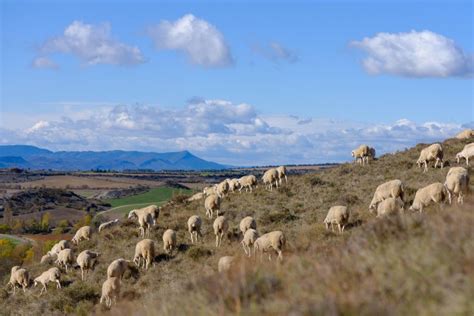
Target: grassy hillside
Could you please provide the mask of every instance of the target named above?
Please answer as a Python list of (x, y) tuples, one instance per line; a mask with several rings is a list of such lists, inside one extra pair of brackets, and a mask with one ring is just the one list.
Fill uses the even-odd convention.
[[(397, 178), (405, 182), (407, 205), (413, 200), (416, 189), (436, 181), (443, 182), (449, 168), (431, 169), (424, 175), (415, 163), (422, 144), (406, 151), (383, 156), (369, 166), (346, 164), (313, 174), (289, 177), (289, 183), (279, 190), (265, 191), (261, 186), (252, 194), (234, 194), (224, 200), (222, 207), (231, 224), (231, 230), (220, 249), (215, 248), (211, 221), (205, 218), (203, 201), (186, 204), (177, 203), (167, 204), (161, 214), (158, 226), (151, 235), (158, 249), (155, 266), (146, 272), (128, 271), (122, 284), (122, 301), (109, 313), (115, 315), (144, 314), (182, 315), (187, 314), (218, 315), (226, 314), (267, 315), (341, 314), (386, 315), (468, 315), (474, 313), (474, 200), (469, 196), (463, 206), (432, 206), (422, 214), (408, 212), (404, 215), (383, 219), (375, 219), (367, 210), (375, 188), (382, 182)], [(99, 264), (86, 282), (80, 281), (80, 270), (75, 270), (64, 275), (62, 291), (51, 287), (47, 294), (37, 299), (39, 288), (13, 296), (0, 289), (0, 311), (6, 314), (16, 314), (107, 313), (105, 309), (97, 304), (108, 264), (116, 258), (133, 258), (135, 244), (140, 240), (136, 223), (127, 222), (79, 245), (76, 254), (85, 249), (95, 249), (102, 253)], [(239, 220), (247, 215), (255, 216), (260, 234), (275, 230), (282, 230), (288, 239), (282, 264), (243, 256), (238, 229)], [(345, 204), (351, 208), (351, 226), (341, 235), (326, 231), (322, 222), (329, 207), (336, 204)], [(188, 217), (195, 214), (202, 215), (204, 242), (190, 246), (186, 223)], [(161, 236), (168, 227), (178, 232), (179, 252), (169, 259), (163, 254)], [(225, 255), (238, 255), (238, 262), (228, 274), (220, 275), (216, 272), (218, 259)], [(466, 141), (449, 140), (444, 143), (446, 157), (453, 166), (455, 153), (461, 150)], [(34, 263), (28, 267), (34, 277), (47, 268)], [(7, 282), (9, 276), (4, 276), (2, 281)], [(474, 175), (470, 168), (471, 180)]]
[(112, 207), (116, 207), (121, 206), (133, 204), (156, 203), (168, 200), (175, 194), (187, 194), (191, 192), (190, 190), (179, 189), (168, 187), (160, 187), (158, 188), (154, 188), (145, 193), (116, 199), (106, 200), (105, 202), (109, 203)]

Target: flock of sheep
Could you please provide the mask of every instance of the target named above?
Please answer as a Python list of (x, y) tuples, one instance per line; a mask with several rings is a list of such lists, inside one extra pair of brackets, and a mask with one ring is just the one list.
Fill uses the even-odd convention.
[[(134, 265), (147, 271), (154, 262), (155, 254), (155, 241), (148, 238), (151, 230), (156, 224), (161, 210), (155, 204), (147, 207), (130, 211), (127, 218), (138, 221), (140, 235), (143, 239), (136, 244), (135, 253), (132, 260), (119, 258), (110, 263), (107, 270), (107, 277), (103, 284), (100, 302), (109, 307), (119, 297), (121, 282), (125, 272)], [(252, 192), (257, 186), (257, 178), (253, 175), (248, 175), (238, 179), (227, 179), (218, 184), (207, 187), (201, 192), (190, 197), (187, 201), (204, 200), (205, 215), (210, 219), (216, 215), (213, 225), (216, 247), (220, 247), (223, 238), (229, 228), (228, 218), (219, 214), (222, 199), (233, 192)], [(443, 183), (436, 182), (418, 190), (410, 210), (422, 212), (424, 208), (433, 203), (440, 203), (444, 201), (451, 203), (453, 196), (457, 196), (457, 203), (463, 203), (463, 198), (469, 189), (469, 173), (464, 167), (451, 167)], [(77, 231), (71, 241), (62, 240), (55, 244), (49, 252), (42, 257), (41, 263), (48, 264), (55, 263), (67, 272), (76, 262), (81, 270), (81, 279), (84, 280), (88, 271), (92, 270), (100, 254), (91, 250), (85, 250), (79, 254), (75, 260), (71, 242), (76, 245), (85, 240), (89, 240), (93, 232), (90, 226), (84, 226)], [(257, 230), (257, 223), (253, 217), (248, 216), (241, 220), (239, 227), (243, 237), (241, 244), (246, 256), (250, 256), (258, 251), (262, 256), (265, 251), (271, 261), (271, 252), (276, 252), (279, 260), (283, 259), (282, 252), (286, 242), (283, 231), (273, 231), (260, 236)], [(401, 180), (395, 179), (379, 185), (376, 189), (368, 210), (378, 217), (404, 211), (404, 186)], [(337, 205), (330, 208), (324, 222), (326, 229), (337, 227), (341, 233), (349, 222), (350, 213), (347, 206)], [(421, 151), (417, 163), (419, 167), (424, 167), (424, 173), (428, 170), (428, 164), (434, 160), (435, 168), (439, 164), (443, 168), (443, 150), (441, 144), (434, 144)], [(285, 166), (268, 169), (261, 178), (266, 189), (271, 190), (287, 182), (287, 171)], [(56, 283), (57, 288), (61, 288), (61, 270), (56, 267), (52, 267), (34, 279), (34, 286), (43, 285), (40, 294), (47, 291), (47, 284), (51, 282)], [(8, 285), (13, 286), (13, 294), (20, 286), (25, 292), (30, 283), (29, 272), (24, 268), (16, 266), (11, 269), (11, 277)], [(202, 235), (201, 230), (203, 219), (198, 215), (193, 215), (186, 221), (191, 243), (196, 243)], [(367, 145), (363, 145), (351, 152), (357, 164), (368, 164), (370, 158), (375, 159), (375, 150)], [(167, 255), (171, 255), (177, 248), (177, 232), (168, 228), (162, 236), (163, 248)], [(456, 157), (459, 164), (462, 157), (469, 166), (469, 158), (474, 156), (474, 143), (469, 143)], [(228, 271), (235, 260), (234, 256), (224, 256), (218, 260), (218, 272)], [(119, 219), (100, 224), (99, 233), (119, 223)]]

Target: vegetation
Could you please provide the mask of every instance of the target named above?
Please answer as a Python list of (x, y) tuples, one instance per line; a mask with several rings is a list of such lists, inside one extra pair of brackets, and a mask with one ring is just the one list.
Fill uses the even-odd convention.
[(168, 187), (161, 187), (152, 189), (145, 193), (126, 197), (117, 199), (105, 200), (113, 207), (117, 207), (126, 205), (135, 204), (157, 203), (165, 201), (171, 198), (175, 194), (189, 193), (192, 191), (181, 189), (176, 189)]

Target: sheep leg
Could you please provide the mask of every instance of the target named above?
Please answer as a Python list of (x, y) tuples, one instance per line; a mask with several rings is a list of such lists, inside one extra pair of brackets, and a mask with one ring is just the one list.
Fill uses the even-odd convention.
[(280, 250), (276, 251), (278, 252), (278, 258), (281, 262), (283, 259), (282, 251)]
[(216, 235), (216, 247), (219, 247), (219, 237), (220, 236)]
[(338, 223), (337, 225), (340, 233), (342, 233), (342, 231), (341, 224)]
[[(56, 280), (58, 290), (59, 288), (60, 290), (61, 286), (60, 281), (58, 280)], [(46, 287), (45, 288), (46, 290)]]
[(84, 279), (84, 271), (81, 267), (81, 278), (83, 282)]
[(248, 255), (245, 243), (244, 242), (243, 240), (241, 243), (243, 247), (245, 254)]

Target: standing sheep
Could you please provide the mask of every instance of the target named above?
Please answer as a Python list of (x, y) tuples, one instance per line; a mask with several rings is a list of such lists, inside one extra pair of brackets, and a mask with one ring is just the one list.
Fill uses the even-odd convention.
[(165, 231), (162, 238), (163, 239), (163, 243), (164, 251), (169, 255), (171, 254), (174, 249), (176, 249), (177, 243), (177, 235), (175, 231), (171, 229), (169, 229)]
[(205, 203), (206, 215), (210, 218), (212, 218), (214, 213), (215, 210), (218, 217), (219, 215), (220, 203), (221, 201), (219, 196), (215, 194), (211, 194), (206, 198)]
[(256, 222), (254, 218), (250, 216), (246, 216), (248, 217), (243, 218), (240, 223), (239, 226), (240, 230), (242, 233), (242, 235), (245, 235), (245, 232), (249, 229), (256, 229), (257, 227)]
[(72, 239), (72, 242), (78, 245), (81, 240), (90, 240), (91, 234), (91, 227), (89, 226), (84, 226), (78, 229), (78, 230)]
[(81, 279), (84, 280), (85, 273), (86, 273), (94, 268), (97, 259), (100, 254), (99, 253), (88, 250), (83, 250), (78, 256), (76, 261), (79, 266), (81, 270)]
[(272, 249), (278, 253), (278, 259), (283, 260), (282, 250), (286, 243), (285, 237), (282, 231), (273, 231), (260, 236), (254, 243), (254, 255), (258, 249), (262, 257), (264, 252), (269, 252), (269, 259), (271, 262), (271, 254), (270, 252)]
[(280, 166), (276, 169), (278, 173), (278, 176), (280, 187), (282, 184), (283, 177), (285, 179), (285, 183), (287, 183), (287, 170), (285, 166)]
[(60, 280), (61, 274), (59, 269), (55, 267), (53, 267), (46, 271), (41, 274), (41, 275), (34, 279), (34, 284), (35, 288), (40, 282), (42, 284), (42, 288), (40, 292), (40, 297), (43, 293), (43, 291), (47, 292), (47, 286), (46, 288), (47, 283), (51, 282), (55, 282), (57, 284), (57, 288), (60, 289), (61, 287)]
[(345, 227), (348, 223), (350, 214), (349, 213), (347, 206), (334, 206), (329, 209), (329, 210), (327, 215), (324, 221), (327, 230), (329, 229), (329, 225), (331, 225), (331, 230), (333, 230), (333, 224), (337, 225), (340, 233), (342, 233), (343, 232)]
[(56, 253), (52, 253), (48, 252), (43, 256), (42, 257), (40, 261), (41, 264), (50, 264), (57, 259), (57, 255)]
[(457, 195), (458, 197), (457, 201), (459, 204), (463, 204), (463, 198), (465, 193), (466, 195), (469, 191), (469, 181), (470, 181), (468, 172), (465, 168), (459, 167), (452, 167), (449, 171), (446, 177), (446, 180), (444, 184), (447, 190), (448, 194), (448, 198), (449, 204), (452, 204), (452, 195)]
[(277, 189), (279, 186), (278, 172), (277, 171), (275, 168), (271, 168), (265, 172), (262, 178), (265, 188), (269, 188), (270, 191), (272, 191), (273, 185), (274, 183)]
[(227, 231), (229, 226), (228, 223), (227, 219), (223, 216), (218, 216), (215, 220), (213, 224), (214, 233), (216, 236), (216, 247), (218, 247), (221, 245), (222, 239), (224, 235)]
[(232, 179), (228, 180), (229, 186), (229, 192), (235, 192), (235, 191), (240, 189), (241, 185), (240, 186), (239, 180), (234, 178), (235, 179)]
[(242, 245), (245, 253), (249, 258), (251, 255), (251, 246), (253, 246), (258, 237), (258, 233), (255, 229), (251, 228), (250, 228), (248, 229), (247, 229), (241, 242)]
[(428, 163), (431, 161), (435, 161), (434, 169), (435, 168), (437, 168), (438, 163), (440, 163), (442, 168), (444, 167), (443, 156), (444, 156), (443, 151), (443, 150), (440, 144), (436, 143), (429, 146), (421, 150), (420, 155), (417, 161), (417, 164), (420, 169), (424, 164), (424, 172), (428, 172)]
[(13, 295), (15, 295), (17, 286), (22, 288), (24, 293), (25, 291), (26, 293), (26, 289), (28, 286), (30, 281), (29, 274), (27, 270), (18, 266), (14, 266), (11, 270), (11, 274), (10, 279), (7, 285), (7, 286), (11, 286), (13, 289)]
[(117, 299), (119, 298), (120, 292), (120, 282), (119, 278), (115, 277), (110, 277), (103, 283), (102, 287), (102, 291), (100, 300), (100, 304), (105, 304), (109, 309), (112, 305), (112, 303), (116, 303)]
[(474, 143), (470, 143), (470, 144), (465, 145), (462, 151), (456, 154), (456, 158), (458, 165), (460, 162), (461, 158), (464, 158), (466, 161), (466, 165), (469, 166), (469, 159), (470, 157), (474, 157)]
[(203, 191), (203, 193), (207, 196), (211, 195), (212, 194), (217, 194), (216, 190), (216, 186), (214, 184), (213, 186), (209, 186), (204, 188)]
[(119, 219), (115, 219), (107, 222), (102, 223), (99, 227), (98, 231), (100, 232), (106, 229), (108, 229), (119, 223)]
[(131, 261), (121, 258), (113, 261), (108, 267), (107, 272), (107, 276), (108, 278), (115, 277), (122, 279), (123, 279), (123, 275), (125, 274), (126, 270), (130, 268)]
[(217, 185), (216, 190), (216, 194), (221, 198), (225, 197), (225, 196), (229, 191), (229, 184), (226, 179)]
[(149, 213), (141, 212), (138, 210), (133, 210), (129, 212), (128, 219), (132, 219), (136, 218), (137, 219), (140, 226), (139, 230), (142, 238), (146, 236), (149, 236), (150, 231), (153, 224), (153, 216)]
[(190, 202), (200, 200), (205, 197), (205, 194), (203, 192), (199, 192), (195, 194), (188, 198), (187, 201)]
[(370, 147), (366, 145), (360, 145), (358, 148), (354, 149), (351, 153), (352, 157), (355, 158), (355, 162), (362, 163), (360, 164), (365, 165), (366, 162), (368, 165), (368, 158), (370, 154)]
[(248, 175), (242, 177), (238, 180), (240, 184), (240, 188), (239, 191), (240, 193), (242, 189), (245, 188), (246, 192), (250, 191), (251, 193), (254, 186), (257, 187), (257, 178), (253, 175)]
[(189, 218), (187, 223), (189, 232), (191, 237), (191, 243), (194, 243), (194, 239), (197, 243), (198, 239), (198, 236), (202, 237), (201, 230), (202, 221), (200, 217), (196, 215), (194, 215)]
[(467, 139), (474, 138), (474, 130), (470, 129), (465, 129), (467, 130), (462, 131), (455, 136), (455, 138), (460, 139)]
[(144, 239), (137, 243), (135, 249), (135, 253), (133, 261), (139, 268), (143, 266), (147, 271), (149, 267), (154, 261), (155, 255), (155, 246), (153, 240), (149, 239)]
[(66, 271), (66, 274), (68, 271), (68, 267), (73, 265), (74, 261), (74, 257), (73, 252), (71, 249), (64, 249), (59, 253), (57, 258), (56, 260), (56, 264), (57, 264), (64, 267)]
[(403, 201), (399, 198), (395, 198), (391, 197), (384, 200), (378, 204), (376, 217), (381, 217), (398, 213), (398, 214), (402, 214), (404, 210), (404, 205)]
[(419, 189), (416, 193), (412, 206), (411, 205), (410, 210), (415, 211), (423, 212), (423, 208), (431, 204), (432, 202), (437, 203), (443, 202), (447, 197), (447, 193), (446, 189), (442, 183), (437, 182)]
[(382, 184), (377, 187), (372, 200), (369, 206), (369, 210), (373, 211), (376, 210), (378, 203), (382, 202), (383, 200), (391, 197), (395, 198), (399, 197), (403, 202), (404, 198), (404, 187), (402, 181), (397, 179), (398, 180), (393, 180), (386, 182)]
[(223, 273), (229, 271), (235, 259), (233, 256), (224, 256), (220, 258), (218, 262), (218, 271), (219, 273)]
[(52, 255), (56, 255), (62, 250), (68, 248), (70, 248), (70, 245), (68, 241), (66, 240), (62, 240), (58, 242), (57, 242), (47, 254)]
[(154, 227), (159, 217), (160, 209), (157, 205), (151, 205), (139, 209), (135, 209), (129, 212), (129, 219), (131, 213), (134, 212), (135, 216), (138, 218), (142, 217), (143, 218), (148, 217), (147, 215), (148, 213), (151, 217), (151, 223)]

